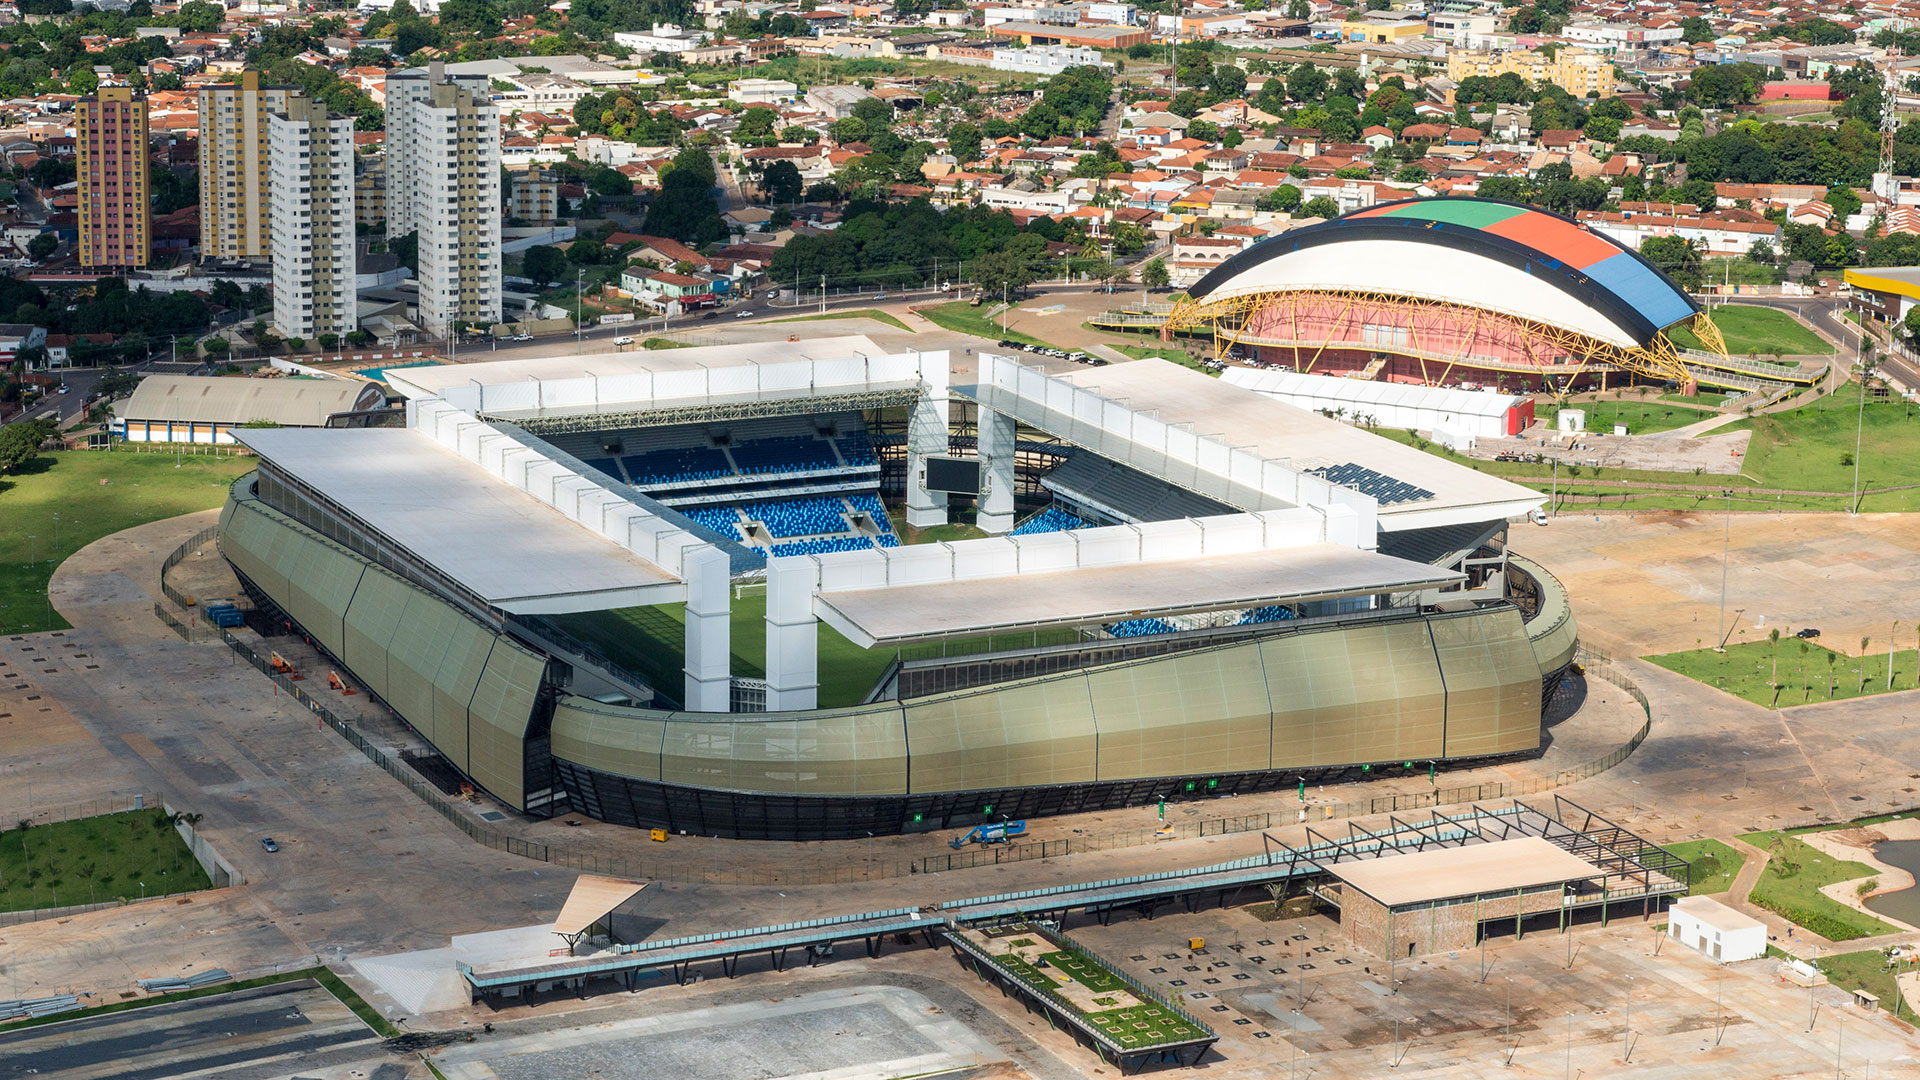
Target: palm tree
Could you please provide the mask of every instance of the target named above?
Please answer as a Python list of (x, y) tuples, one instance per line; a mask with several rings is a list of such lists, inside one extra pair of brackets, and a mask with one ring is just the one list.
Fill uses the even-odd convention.
[(1864, 688), (1866, 680), (1866, 669), (1867, 655), (1871, 639), (1867, 636), (1863, 636), (1861, 640), (1861, 650), (1859, 670), (1860, 684), (1857, 692), (1864, 694)]
[(1777, 676), (1777, 648), (1781, 638), (1781, 630), (1776, 626), (1770, 630), (1768, 636), (1772, 665), (1772, 673), (1769, 684), (1773, 691), (1773, 704), (1777, 704), (1780, 689)]

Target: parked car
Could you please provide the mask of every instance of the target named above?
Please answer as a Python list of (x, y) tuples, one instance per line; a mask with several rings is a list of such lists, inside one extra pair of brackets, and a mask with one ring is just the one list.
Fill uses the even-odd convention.
[(631, 336), (621, 336), (613, 339), (612, 343), (616, 346), (624, 346), (633, 344), (634, 340)]
[(271, 837), (263, 837), (260, 842), (263, 848), (269, 853), (274, 853), (279, 850), (279, 846), (276, 840)]
[(1818, 639), (1821, 635), (1821, 631), (1817, 628), (1804, 628), (1796, 632), (1795, 637), (1802, 639)]
[(1513, 452), (1501, 452), (1494, 455), (1494, 460), (1498, 462), (1521, 462), (1523, 459), (1521, 455)]
[(1549, 524), (1549, 518), (1545, 511), (1536, 507), (1528, 513), (1528, 519), (1534, 524), (1538, 526), (1544, 526)]

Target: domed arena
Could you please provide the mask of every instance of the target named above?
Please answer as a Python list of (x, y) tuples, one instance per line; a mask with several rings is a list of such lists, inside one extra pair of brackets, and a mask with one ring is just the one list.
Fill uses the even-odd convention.
[[(1465, 379), (1518, 389), (1565, 390), (1602, 381), (1613, 371), (1664, 381), (1720, 383), (1743, 362), (1727, 358), (1720, 335), (1698, 303), (1647, 259), (1559, 215), (1528, 206), (1475, 198), (1427, 198), (1379, 205), (1268, 239), (1224, 261), (1200, 280), (1166, 318), (1162, 333), (1211, 332), (1221, 354), (1321, 374), (1361, 374), (1387, 381), (1441, 384)], [(1682, 350), (1665, 333), (1683, 325), (1706, 349)]]

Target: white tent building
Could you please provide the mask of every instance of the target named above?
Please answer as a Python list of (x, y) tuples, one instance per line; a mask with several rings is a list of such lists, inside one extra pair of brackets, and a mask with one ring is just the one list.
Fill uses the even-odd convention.
[(1478, 437), (1499, 437), (1519, 434), (1534, 419), (1532, 398), (1489, 390), (1464, 390), (1231, 366), (1222, 374), (1223, 381), (1312, 412), (1348, 419), (1361, 418), (1378, 427), (1455, 433)]

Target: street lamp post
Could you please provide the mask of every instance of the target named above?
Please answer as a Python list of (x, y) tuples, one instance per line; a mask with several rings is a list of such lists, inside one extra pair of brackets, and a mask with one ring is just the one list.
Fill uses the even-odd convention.
[(1720, 596), (1719, 630), (1716, 640), (1715, 651), (1722, 651), (1725, 637), (1725, 615), (1726, 593), (1730, 542), (1731, 489), (1724, 489), (1723, 494), (1726, 500), (1725, 519), (1723, 530), (1723, 569)]
[(584, 310), (583, 269), (576, 268), (576, 334), (577, 354), (583, 353), (584, 343)]

